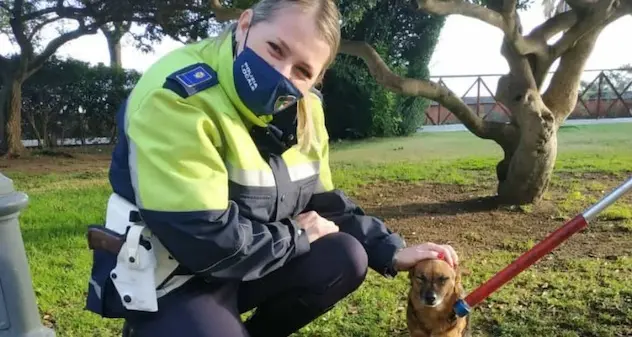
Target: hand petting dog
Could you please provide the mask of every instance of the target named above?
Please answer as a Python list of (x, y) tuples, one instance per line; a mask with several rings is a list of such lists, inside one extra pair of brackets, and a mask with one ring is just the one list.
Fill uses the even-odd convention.
[(443, 259), (453, 267), (458, 267), (458, 256), (453, 248), (449, 245), (440, 245), (432, 243), (426, 243), (405, 248), (396, 253), (394, 259), (394, 266), (399, 271), (408, 271), (419, 262), (428, 259)]

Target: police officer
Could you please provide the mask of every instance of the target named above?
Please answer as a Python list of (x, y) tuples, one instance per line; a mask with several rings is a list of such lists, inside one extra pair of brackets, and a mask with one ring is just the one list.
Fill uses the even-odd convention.
[[(332, 308), (338, 302), (362, 284), (368, 267), (389, 278), (420, 260), (445, 255), (449, 263), (457, 264), (457, 255), (450, 246), (430, 243), (406, 248), (402, 239), (377, 218), (367, 215), (332, 184), (328, 159), (329, 149), (320, 94), (313, 88), (335, 57), (340, 42), (339, 13), (333, 0), (260, 0), (220, 36), (185, 46), (162, 57), (144, 73), (117, 116), (119, 136), (112, 158), (109, 178), (113, 190), (108, 205), (104, 231), (121, 240), (116, 250), (95, 249), (86, 308), (105, 317), (125, 318), (128, 332), (135, 337), (187, 336), (192, 337), (288, 336)], [(256, 308), (253, 315), (243, 323), (239, 315)]]

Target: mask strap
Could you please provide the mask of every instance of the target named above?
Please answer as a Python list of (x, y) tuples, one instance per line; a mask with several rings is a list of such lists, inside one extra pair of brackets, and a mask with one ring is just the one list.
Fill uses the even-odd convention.
[(252, 23), (252, 19), (249, 23), (248, 29), (247, 30), (246, 35), (244, 39), (244, 42), (243, 49), (247, 48), (246, 47), (247, 41), (249, 36), (249, 32), (251, 28)]

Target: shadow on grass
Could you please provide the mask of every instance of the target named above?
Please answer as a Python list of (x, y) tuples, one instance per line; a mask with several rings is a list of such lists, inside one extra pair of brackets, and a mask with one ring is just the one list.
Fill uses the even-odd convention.
[(503, 207), (496, 196), (491, 196), (487, 197), (482, 197), (471, 199), (455, 201), (448, 201), (436, 203), (416, 203), (401, 205), (366, 208), (367, 214), (374, 214), (385, 217), (391, 217), (404, 218), (430, 214), (447, 215), (455, 215), (469, 213), (487, 212), (500, 209)]

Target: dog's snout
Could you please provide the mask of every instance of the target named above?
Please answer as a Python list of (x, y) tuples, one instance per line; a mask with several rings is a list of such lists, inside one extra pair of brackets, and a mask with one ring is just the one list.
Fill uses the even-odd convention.
[(431, 305), (435, 304), (437, 298), (436, 294), (432, 291), (431, 291), (424, 293), (424, 302), (425, 300), (426, 304)]

